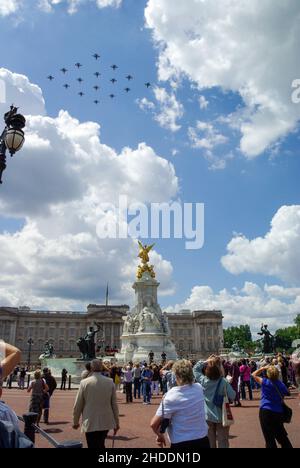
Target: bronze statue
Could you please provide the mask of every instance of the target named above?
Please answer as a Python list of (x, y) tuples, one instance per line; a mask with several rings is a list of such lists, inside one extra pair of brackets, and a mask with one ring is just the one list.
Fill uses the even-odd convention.
[(263, 348), (262, 350), (264, 354), (270, 354), (274, 352), (274, 337), (270, 332), (268, 329), (268, 325), (261, 324), (261, 332), (257, 332), (259, 333), (257, 334), (262, 336), (262, 342)]
[(85, 337), (80, 337), (77, 342), (77, 346), (78, 346), (81, 353), (81, 359), (86, 360), (92, 360), (96, 358), (96, 352), (95, 335), (99, 332), (102, 327), (99, 323), (95, 322), (97, 328), (95, 331), (94, 327), (90, 327), (88, 332)]

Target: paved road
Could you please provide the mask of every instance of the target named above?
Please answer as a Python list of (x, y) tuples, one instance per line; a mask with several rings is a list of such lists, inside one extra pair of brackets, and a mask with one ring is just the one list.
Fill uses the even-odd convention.
[[(154, 414), (160, 402), (160, 397), (154, 397), (151, 405), (147, 406), (142, 405), (139, 399), (130, 404), (126, 404), (123, 393), (118, 393), (118, 401), (121, 417), (121, 429), (115, 443), (115, 448), (155, 448), (155, 438), (149, 426), (150, 419)], [(259, 393), (255, 392), (255, 398), (254, 402), (244, 401), (242, 408), (233, 408), (235, 423), (231, 430), (230, 443), (232, 448), (264, 448), (264, 442), (258, 420)], [(84, 443), (84, 438), (79, 431), (72, 430), (72, 412), (76, 391), (63, 391), (57, 390), (53, 398), (49, 425), (40, 424), (42, 428), (57, 440), (76, 440), (81, 439)], [(3, 398), (20, 416), (28, 410), (30, 397), (26, 391), (14, 389), (4, 389)], [(289, 406), (293, 408), (294, 414), (292, 424), (286, 426), (294, 447), (300, 448), (300, 401), (295, 394), (288, 401)], [(37, 447), (49, 447), (48, 443), (37, 434)], [(107, 448), (111, 447), (113, 439), (109, 438)]]

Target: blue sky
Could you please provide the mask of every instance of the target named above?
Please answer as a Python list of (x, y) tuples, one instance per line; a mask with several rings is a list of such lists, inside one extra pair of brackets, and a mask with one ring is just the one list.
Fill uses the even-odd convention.
[[(297, 287), (297, 279), (288, 279), (274, 267), (278, 274), (270, 274), (268, 268), (243, 266), (239, 274), (232, 274), (234, 267), (225, 269), (220, 260), (226, 253), (226, 247), (236, 233), (243, 234), (249, 241), (269, 233), (271, 220), (283, 206), (300, 206), (299, 189), (299, 133), (297, 126), (274, 140), (254, 156), (240, 149), (241, 129), (233, 128), (221, 119), (248, 108), (235, 83), (230, 87), (230, 79), (223, 85), (221, 78), (219, 85), (201, 86), (201, 75), (198, 82), (191, 67), (168, 58), (170, 64), (182, 73), (177, 89), (172, 88), (172, 78), (164, 81), (159, 80), (158, 60), (162, 51), (152, 37), (155, 28), (145, 28), (145, 15), (146, 1), (124, 0), (119, 8), (97, 8), (93, 1), (82, 5), (74, 15), (68, 14), (65, 3), (57, 5), (52, 13), (42, 12), (25, 1), (21, 22), (13, 15), (1, 18), (0, 66), (14, 73), (27, 76), (30, 82), (39, 85), (44, 96), (47, 115), (55, 119), (62, 108), (81, 122), (91, 121), (101, 124), (101, 142), (120, 153), (124, 147), (136, 148), (143, 141), (159, 156), (173, 163), (179, 183), (178, 197), (184, 202), (205, 203), (205, 246), (199, 251), (186, 251), (183, 240), (160, 240), (156, 242), (156, 251), (173, 265), (172, 281), (176, 286), (172, 295), (160, 297), (163, 307), (190, 304), (187, 300), (194, 286), (209, 286), (216, 294), (223, 289), (243, 288), (245, 282), (251, 282), (263, 288), (265, 283), (286, 288)], [(150, 111), (144, 112), (136, 101), (145, 97), (159, 108), (154, 92), (155, 86), (162, 87), (182, 104), (185, 113), (176, 121), (181, 127), (177, 132), (161, 127)], [(213, 161), (226, 160), (223, 169), (214, 169), (212, 160), (207, 157), (205, 146), (194, 148), (188, 136), (189, 128), (195, 128), (197, 121), (213, 124), (214, 131), (226, 138), (226, 142), (212, 147)], [(26, 216), (17, 216), (5, 206), (0, 216), (0, 231), (13, 234), (23, 228)], [(155, 6), (166, 7), (166, 15), (170, 14), (166, 1), (152, 0), (148, 4), (149, 15)], [(104, 295), (106, 279), (105, 272), (99, 280), (99, 298)], [(127, 94), (123, 90), (127, 83), (125, 77), (129, 73), (135, 77), (130, 84), (131, 92)], [(76, 80), (80, 75), (84, 80), (82, 88), (86, 94), (82, 99), (77, 94), (80, 88)], [(200, 109), (198, 99), (203, 95), (208, 102), (207, 108)], [(79, 72), (73, 65), (78, 61), (85, 65)], [(101, 60), (97, 63), (92, 56), (95, 51), (101, 55)], [(101, 88), (98, 94), (91, 89), (98, 81)], [(109, 68), (114, 62), (120, 67), (115, 73)], [(59, 70), (64, 65), (69, 71), (65, 77)], [(263, 21), (265, 11), (257, 11), (258, 19)], [(108, 96), (113, 89), (117, 98), (113, 102)], [(103, 75), (97, 80), (92, 74), (99, 70)], [(119, 80), (113, 86), (108, 80), (114, 76)], [(53, 294), (58, 305), (61, 291)], [(52, 73), (56, 79), (51, 83), (46, 77)], [(148, 81), (153, 84), (148, 91), (143, 84)], [(98, 106), (92, 103), (96, 96), (101, 99)], [(159, 29), (161, 25), (157, 22), (155, 34), (162, 34)], [(66, 91), (62, 85), (67, 82), (72, 87)], [(144, 172), (143, 177), (151, 178), (153, 174)], [(91, 303), (96, 299), (98, 292), (94, 291)], [(199, 307), (206, 305), (199, 297)], [(257, 320), (264, 318), (256, 312)], [(263, 60), (258, 53), (257, 62)], [(165, 45), (169, 41), (166, 34)], [(216, 304), (215, 297), (211, 307)]]

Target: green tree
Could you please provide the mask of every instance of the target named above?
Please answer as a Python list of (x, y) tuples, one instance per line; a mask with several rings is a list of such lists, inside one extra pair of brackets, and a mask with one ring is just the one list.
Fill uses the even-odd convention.
[(292, 344), (293, 341), (299, 338), (299, 330), (297, 326), (292, 326), (294, 327), (289, 327), (282, 329), (277, 330), (275, 334), (275, 345), (276, 349), (284, 350), (288, 351), (291, 350)]
[(297, 326), (299, 331), (300, 331), (300, 314), (298, 314), (294, 321), (296, 325)]
[(238, 327), (231, 327), (227, 329), (224, 330), (224, 344), (225, 348), (231, 348), (235, 343), (239, 344), (240, 347), (245, 349), (252, 348), (253, 346), (251, 330), (249, 325), (242, 325)]

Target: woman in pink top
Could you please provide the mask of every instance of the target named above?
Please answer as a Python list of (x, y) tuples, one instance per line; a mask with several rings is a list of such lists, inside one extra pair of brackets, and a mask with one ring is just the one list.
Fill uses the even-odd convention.
[(251, 376), (251, 369), (247, 363), (246, 360), (242, 360), (242, 364), (240, 367), (241, 388), (241, 394), (242, 400), (246, 400), (246, 395), (245, 386), (247, 386), (249, 394), (249, 399), (253, 401), (253, 396), (250, 382)]

